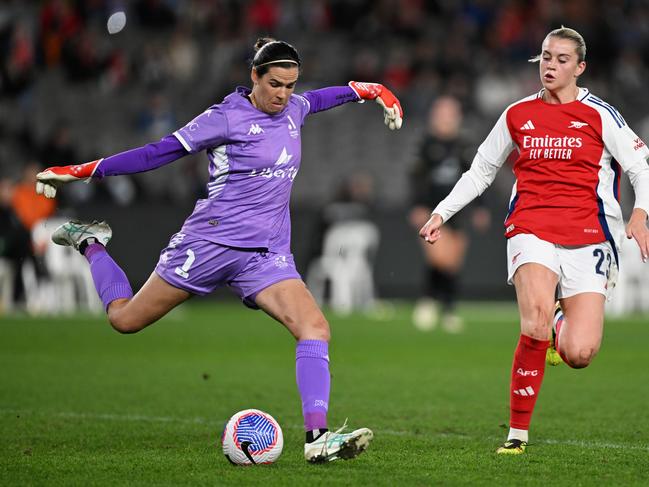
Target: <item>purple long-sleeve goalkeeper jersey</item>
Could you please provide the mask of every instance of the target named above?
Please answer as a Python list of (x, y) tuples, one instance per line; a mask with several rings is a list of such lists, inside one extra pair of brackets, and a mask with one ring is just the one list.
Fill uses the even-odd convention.
[(290, 252), (290, 222), (289, 201), (293, 182), (300, 168), (301, 156), (301, 128), (308, 114), (358, 99), (351, 89), (344, 87), (326, 89), (338, 91), (327, 92), (321, 97), (317, 91), (291, 96), (288, 104), (280, 113), (272, 115), (259, 111), (248, 100), (249, 88), (239, 87), (222, 102), (212, 106), (173, 134), (189, 153), (206, 151), (209, 161), (208, 197), (198, 201), (193, 212), (185, 222), (181, 232), (195, 235), (223, 245), (245, 248), (264, 248), (278, 252)]

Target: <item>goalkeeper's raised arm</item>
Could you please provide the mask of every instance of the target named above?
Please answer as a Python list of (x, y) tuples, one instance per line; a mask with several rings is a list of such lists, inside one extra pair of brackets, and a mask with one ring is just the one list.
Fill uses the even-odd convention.
[[(218, 133), (228, 126), (227, 116), (217, 106), (213, 106), (186, 126), (184, 138), (182, 129), (163, 138), (159, 141), (111, 156), (82, 164), (49, 167), (37, 175), (36, 192), (50, 198), (55, 198), (59, 186), (74, 181), (88, 181), (92, 178), (100, 179), (105, 176), (132, 174), (153, 170), (170, 163), (186, 155), (207, 147), (191, 145), (192, 137), (187, 131), (194, 131), (200, 124), (203, 129), (211, 127)], [(380, 84), (350, 81), (348, 86), (339, 86), (310, 91), (296, 96), (302, 100), (309, 114), (320, 112), (352, 101), (361, 103), (367, 100), (374, 100), (382, 106), (384, 113), (384, 122), (391, 130), (400, 129), (403, 122), (403, 110), (398, 99), (389, 89)], [(271, 113), (280, 106), (284, 108), (283, 103), (277, 102), (261, 108)], [(216, 139), (213, 135), (209, 138), (213, 143)]]
[(57, 188), (63, 184), (75, 181), (88, 181), (92, 178), (100, 179), (105, 176), (132, 174), (152, 170), (179, 159), (188, 153), (176, 137), (169, 135), (157, 142), (101, 159), (82, 164), (50, 167), (41, 172), (37, 176), (36, 192), (50, 198), (54, 198), (57, 192)]

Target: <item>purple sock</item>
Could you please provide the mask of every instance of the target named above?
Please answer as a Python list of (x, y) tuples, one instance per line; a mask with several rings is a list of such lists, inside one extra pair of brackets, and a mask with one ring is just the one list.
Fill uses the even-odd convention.
[(125, 274), (110, 256), (103, 245), (94, 243), (87, 246), (84, 253), (84, 257), (88, 260), (94, 283), (97, 291), (106, 311), (110, 303), (116, 299), (125, 298), (131, 298), (133, 294), (131, 287)]
[(320, 340), (302, 340), (297, 343), (296, 350), (296, 375), (298, 387), (302, 402), (305, 430), (309, 431), (323, 428), (327, 428), (327, 415), (330, 387), (328, 342)]

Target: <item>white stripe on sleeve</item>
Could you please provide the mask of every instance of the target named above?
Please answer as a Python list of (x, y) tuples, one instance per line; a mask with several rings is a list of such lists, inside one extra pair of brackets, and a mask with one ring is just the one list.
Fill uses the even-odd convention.
[(177, 130), (173, 134), (178, 140), (185, 149), (187, 152), (191, 153), (192, 149), (189, 145), (180, 134)]

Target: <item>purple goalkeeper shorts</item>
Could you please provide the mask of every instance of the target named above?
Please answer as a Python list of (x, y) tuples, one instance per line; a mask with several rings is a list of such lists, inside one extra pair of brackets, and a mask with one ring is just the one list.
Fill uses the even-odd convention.
[(282, 254), (254, 249), (241, 249), (224, 246), (203, 239), (197, 236), (180, 233), (173, 235), (167, 247), (162, 251), (155, 271), (160, 277), (173, 286), (198, 295), (205, 295), (224, 285), (231, 287), (247, 306), (256, 309), (255, 298), (259, 292), (275, 283), (289, 279), (301, 279), (301, 275), (297, 272), (292, 254)]

